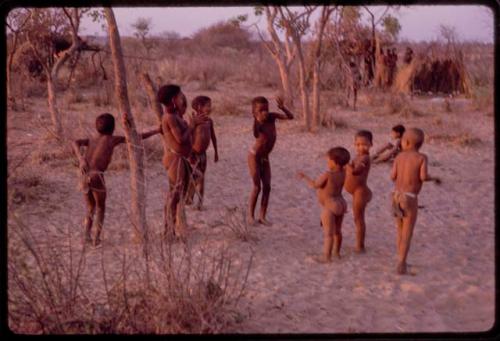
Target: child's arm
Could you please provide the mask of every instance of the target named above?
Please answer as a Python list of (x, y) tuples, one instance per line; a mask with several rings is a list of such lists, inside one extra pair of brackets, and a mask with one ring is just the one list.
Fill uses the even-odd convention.
[(327, 180), (327, 176), (328, 175), (324, 174), (317, 178), (319, 179), (314, 180), (310, 178), (302, 172), (298, 172), (297, 175), (300, 179), (304, 179), (308, 184), (311, 188), (317, 189), (322, 188), (325, 186)]
[(395, 181), (397, 177), (397, 166), (398, 158), (396, 158), (393, 163), (393, 164), (390, 175), (392, 181)]
[(366, 164), (366, 160), (356, 163), (354, 163), (354, 159), (352, 162), (347, 165), (347, 167), (352, 169), (352, 174), (354, 175), (358, 175), (362, 173), (367, 166)]
[(72, 143), (72, 147), (76, 156), (77, 156), (79, 162), (79, 166), (83, 173), (88, 171), (88, 165), (85, 159), (80, 150), (80, 146), (88, 146), (90, 140), (86, 139), (78, 139), (80, 140), (76, 140)]
[(389, 142), (383, 146), (374, 153), (373, 158), (377, 158), (380, 154), (387, 150), (391, 148), (393, 148), (393, 144)]
[(213, 122), (214, 121), (210, 120), (210, 126), (211, 134), (211, 138), (214, 149), (215, 154), (214, 158), (214, 162), (218, 162), (218, 156), (217, 141), (214, 128)]
[(284, 105), (283, 100), (281, 97), (277, 97), (276, 100), (278, 108), (284, 112), (285, 113), (284, 115), (280, 113), (273, 113), (273, 116), (278, 119), (288, 119), (290, 120), (294, 118), (294, 116)]
[(420, 167), (420, 179), (422, 182), (427, 181), (432, 181), (439, 185), (440, 183), (441, 185), (441, 180), (439, 177), (435, 177), (431, 176), (428, 172), (428, 167), (427, 156), (425, 155), (423, 155), (423, 159), (422, 163)]
[(152, 136), (160, 133), (161, 131), (161, 130), (159, 127), (158, 129), (150, 130), (152, 131), (145, 132), (140, 135), (142, 139), (146, 139)]
[(253, 131), (254, 137), (257, 138), (259, 137), (259, 125), (256, 119), (254, 117)]

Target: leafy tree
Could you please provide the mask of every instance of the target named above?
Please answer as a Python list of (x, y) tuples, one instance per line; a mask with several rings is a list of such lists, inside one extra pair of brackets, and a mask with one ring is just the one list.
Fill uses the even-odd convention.
[(394, 40), (397, 40), (399, 33), (401, 29), (401, 26), (398, 19), (395, 17), (389, 14), (384, 18), (382, 22), (382, 26), (384, 27), (384, 31), (390, 35)]

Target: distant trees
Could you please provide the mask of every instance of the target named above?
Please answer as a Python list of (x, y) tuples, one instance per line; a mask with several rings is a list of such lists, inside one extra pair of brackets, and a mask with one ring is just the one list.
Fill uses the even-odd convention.
[(390, 35), (393, 40), (396, 41), (398, 37), (399, 33), (401, 29), (401, 26), (398, 19), (395, 17), (391, 15), (386, 15), (388, 16), (385, 16), (382, 22), (383, 27), (385, 32)]
[(151, 18), (144, 18), (140, 17), (133, 23), (131, 25), (134, 30), (134, 36), (140, 40), (148, 55), (154, 45), (152, 40), (149, 38), (150, 32), (152, 28), (152, 22)]

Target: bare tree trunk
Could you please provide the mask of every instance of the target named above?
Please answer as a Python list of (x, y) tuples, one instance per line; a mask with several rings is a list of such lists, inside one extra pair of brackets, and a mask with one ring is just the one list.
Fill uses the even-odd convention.
[(294, 107), (292, 91), (291, 92), (290, 77), (290, 68), (288, 67), (281, 61), (278, 62), (278, 58), (276, 58), (277, 63), (279, 70), (282, 87), (283, 91), (283, 95), (284, 99), (291, 109), (292, 108)]
[(56, 97), (56, 92), (55, 85), (52, 78), (50, 74), (47, 74), (47, 82), (48, 100), (49, 110), (51, 117), (52, 123), (55, 130), (54, 133), (57, 138), (63, 138), (63, 128), (61, 120), (61, 116), (58, 109)]
[(297, 46), (298, 46), (299, 64), (299, 84), (301, 96), (302, 108), (303, 118), (305, 127), (307, 131), (311, 131), (311, 116), (309, 104), (309, 90), (306, 83), (306, 70), (304, 58), (301, 50), (300, 41)]
[(148, 233), (145, 210), (146, 206), (145, 195), (144, 156), (142, 141), (136, 130), (134, 119), (131, 112), (127, 89), (126, 72), (123, 57), (120, 38), (114, 14), (111, 8), (105, 8), (104, 11), (108, 26), (115, 78), (115, 91), (118, 101), (120, 112), (127, 115), (128, 119), (124, 119), (124, 128), (127, 144), (129, 158), (131, 179), (131, 200), (132, 218), (136, 233), (140, 233), (144, 248), (144, 252), (147, 258)]
[(312, 129), (315, 130), (318, 128), (321, 122), (320, 111), (320, 74), (320, 70), (319, 63), (315, 61), (313, 68), (312, 91)]

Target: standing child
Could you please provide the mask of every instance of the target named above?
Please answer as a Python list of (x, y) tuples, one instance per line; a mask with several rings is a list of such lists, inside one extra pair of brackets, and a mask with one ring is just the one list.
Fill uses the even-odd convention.
[(353, 211), (356, 233), (356, 252), (361, 253), (365, 252), (365, 237), (366, 227), (364, 215), (366, 206), (372, 197), (372, 193), (367, 184), (367, 180), (370, 167), (370, 161), (369, 150), (372, 145), (372, 132), (365, 130), (359, 130), (355, 136), (355, 143), (356, 157), (347, 166), (345, 185), (345, 190), (353, 195)]
[(260, 216), (258, 222), (265, 225), (271, 224), (265, 219), (271, 187), (271, 170), (270, 166), (269, 155), (273, 148), (277, 137), (275, 123), (276, 119), (293, 119), (293, 114), (287, 109), (284, 106), (283, 100), (279, 97), (276, 99), (278, 108), (282, 110), (285, 114), (269, 112), (269, 105), (268, 100), (264, 97), (255, 97), (252, 101), (252, 113), (254, 117), (253, 129), (253, 133), (256, 140), (255, 145), (250, 148), (248, 155), (248, 163), (249, 169), (253, 182), (253, 188), (249, 201), (248, 220), (251, 225), (255, 224), (254, 213), (262, 182), (263, 195), (262, 193)]
[(372, 157), (372, 161), (375, 163), (379, 163), (384, 162), (391, 160), (396, 157), (401, 150), (401, 139), (405, 131), (405, 127), (399, 124), (393, 127), (391, 131), (391, 136), (393, 140), (393, 143), (389, 142), (379, 149), (375, 153)]
[[(205, 175), (207, 164), (206, 150), (207, 150), (211, 140), (214, 148), (214, 162), (218, 162), (218, 155), (217, 142), (212, 119), (208, 118), (209, 119), (194, 127), (192, 139), (192, 150), (190, 160), (193, 170), (193, 174), (196, 174), (195, 183), (190, 184), (188, 199), (188, 203), (192, 203), (195, 190), (199, 193), (199, 197), (198, 211), (202, 209), (204, 194), (204, 187)], [(206, 96), (198, 96), (192, 100), (192, 108), (196, 111), (192, 114), (195, 116), (200, 116), (209, 117), (211, 110), (211, 99)]]
[(395, 183), (395, 190), (392, 196), (393, 215), (395, 216), (397, 229), (397, 251), (398, 255), (397, 274), (405, 274), (407, 271), (407, 265), (406, 261), (417, 216), (418, 206), (418, 201), (417, 197), (422, 187), (423, 181), (433, 181), (440, 185), (441, 181), (438, 177), (432, 177), (428, 174), (427, 165), (427, 155), (418, 152), (424, 141), (424, 134), (422, 130), (417, 128), (411, 128), (406, 131), (402, 138), (402, 151), (395, 159), (391, 173), (391, 178)]
[[(114, 147), (126, 141), (124, 136), (114, 136), (115, 120), (113, 116), (108, 113), (100, 114), (96, 119), (96, 129), (98, 133), (96, 137), (88, 139), (80, 139), (73, 142), (73, 149), (79, 160), (79, 165), (82, 177), (80, 184), (81, 189), (84, 193), (85, 200), (87, 207), (87, 213), (85, 221), (85, 238), (86, 242), (92, 242), (91, 234), (91, 230), (93, 223), (93, 218), (97, 207), (97, 227), (93, 243), (94, 247), (100, 245), (100, 236), (103, 224), (105, 209), (105, 203), (107, 191), (104, 180), (104, 174), (111, 160)], [(160, 129), (157, 129), (141, 134), (141, 138), (145, 139), (156, 134), (160, 133)], [(81, 155), (80, 146), (87, 146), (85, 155)], [(127, 113), (123, 113), (123, 118), (124, 122), (128, 121)]]
[(315, 260), (321, 263), (331, 262), (333, 248), (334, 258), (340, 258), (340, 250), (342, 241), (341, 226), (343, 218), (347, 208), (347, 204), (342, 195), (342, 190), (346, 174), (344, 166), (349, 162), (350, 156), (349, 152), (343, 147), (336, 147), (329, 150), (327, 154), (327, 171), (315, 180), (311, 179), (301, 172), (298, 173), (299, 178), (304, 179), (308, 182), (309, 186), (317, 190), (318, 201), (322, 207), (321, 218), (324, 236), (323, 253), (321, 257), (315, 258)]

